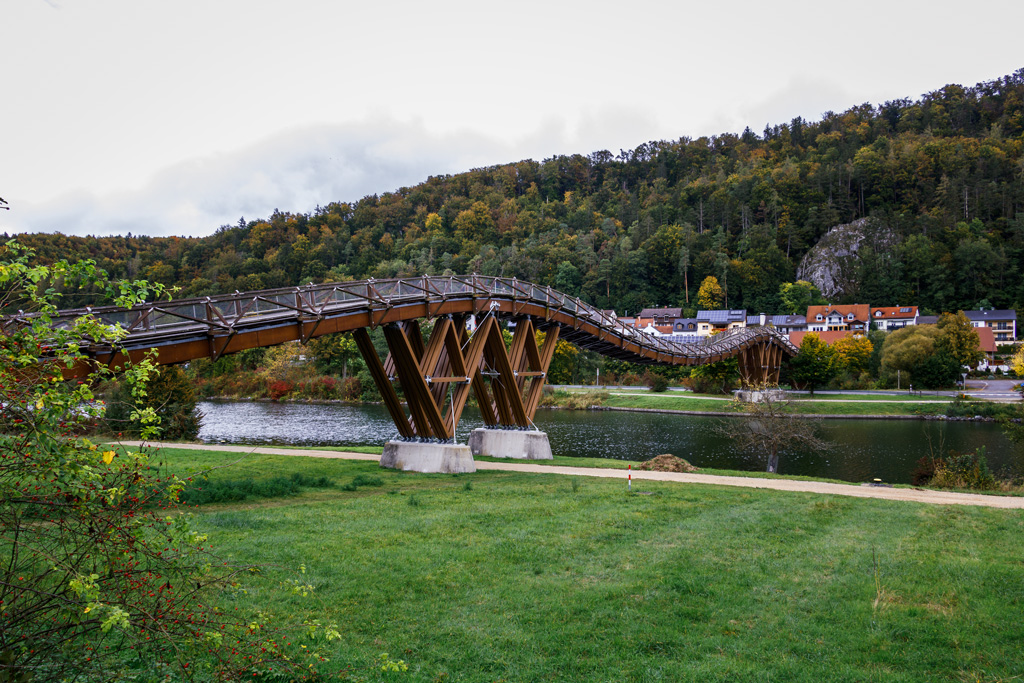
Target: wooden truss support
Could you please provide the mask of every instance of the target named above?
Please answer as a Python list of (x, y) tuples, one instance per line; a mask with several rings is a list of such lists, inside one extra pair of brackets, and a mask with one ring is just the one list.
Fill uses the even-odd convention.
[(745, 386), (760, 386), (767, 385), (774, 386), (778, 385), (783, 357), (783, 351), (781, 347), (770, 343), (759, 343), (751, 346), (741, 351), (738, 356), (740, 373), (742, 381)]
[[(530, 427), (559, 335), (558, 325), (548, 331), (543, 345), (538, 347), (534, 325), (529, 318), (518, 319), (511, 349), (506, 349), (499, 322), (492, 316), (486, 315), (471, 338), (466, 330), (464, 314), (438, 319), (425, 345), (417, 320), (385, 325), (383, 329), (390, 354), (382, 363), (364, 327), (354, 331), (353, 335), (387, 407), (402, 437), (430, 438), (445, 441), (452, 440), (471, 388), (476, 395), (485, 424), (491, 427)], [(396, 382), (401, 386), (408, 408), (408, 416), (398, 397)]]
[(559, 326), (552, 326), (546, 334), (543, 347), (538, 347), (533, 321), (526, 317), (517, 319), (511, 347), (507, 352), (499, 328), (490, 333), (484, 354), (484, 362), (490, 369), (490, 395), (482, 376), (474, 379), (474, 389), (485, 423), (490, 427), (530, 427), (542, 392), (547, 373), (559, 335)]

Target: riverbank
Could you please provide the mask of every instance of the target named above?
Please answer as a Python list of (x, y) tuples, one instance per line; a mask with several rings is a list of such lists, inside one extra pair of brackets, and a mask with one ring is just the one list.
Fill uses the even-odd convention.
[[(731, 396), (717, 396), (672, 392), (655, 393), (639, 391), (557, 390), (545, 395), (543, 406), (553, 408), (577, 408), (659, 411), (683, 414), (714, 416), (743, 416), (742, 412)], [(857, 417), (871, 419), (925, 419), (944, 415), (952, 400), (941, 397), (923, 397), (918, 399), (890, 398), (884, 396), (842, 395), (829, 394), (828, 398), (810, 397), (791, 398), (783, 409), (789, 414), (827, 419)]]
[[(762, 489), (635, 479), (631, 496), (622, 478), (486, 470), (470, 475), (425, 475), (382, 470), (373, 461), (252, 454), (234, 466), (214, 471), (210, 478), (328, 477), (335, 485), (289, 497), (196, 507), (196, 524), (228, 562), (261, 564), (261, 572), (246, 575), (243, 589), (224, 593), (218, 607), (265, 612), (273, 622), (300, 623), (307, 618), (342, 625), (342, 638), (329, 644), (324, 679), (390, 680), (373, 665), (383, 651), (408, 664), (407, 680), (462, 682), (557, 680), (572, 683), (602, 680), (743, 681), (750, 680), (823, 681), (1009, 680), (1022, 675), (1018, 613), (1023, 591), (1018, 549), (1024, 541), (1020, 511), (966, 506), (933, 505)], [(238, 460), (240, 453), (163, 451), (164, 468), (215, 467)], [(312, 592), (302, 601), (280, 588), (300, 563)]]

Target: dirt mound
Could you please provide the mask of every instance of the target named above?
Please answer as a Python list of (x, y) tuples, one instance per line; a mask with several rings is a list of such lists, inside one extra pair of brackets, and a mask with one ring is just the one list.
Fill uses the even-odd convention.
[(692, 465), (686, 460), (670, 454), (662, 454), (644, 462), (638, 466), (638, 470), (690, 473), (699, 471), (699, 469)]

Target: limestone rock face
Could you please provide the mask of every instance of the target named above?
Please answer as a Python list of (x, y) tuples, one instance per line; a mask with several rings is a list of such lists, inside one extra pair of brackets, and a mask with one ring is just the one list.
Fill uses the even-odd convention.
[(872, 218), (862, 218), (851, 223), (835, 226), (805, 255), (797, 271), (797, 279), (812, 282), (827, 299), (838, 299), (845, 295), (854, 295), (858, 287), (861, 262), (865, 251), (869, 249), (877, 253), (891, 250), (897, 244), (897, 238), (888, 228)]

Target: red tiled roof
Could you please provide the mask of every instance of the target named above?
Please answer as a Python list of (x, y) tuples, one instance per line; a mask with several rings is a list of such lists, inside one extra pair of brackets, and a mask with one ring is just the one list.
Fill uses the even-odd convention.
[(997, 348), (993, 330), (991, 327), (979, 327), (974, 329), (978, 333), (980, 350), (987, 354), (993, 354), (996, 352)]
[[(821, 331), (817, 332), (801, 331), (793, 331), (789, 333), (789, 339), (795, 346), (799, 347), (802, 342), (804, 337), (808, 334), (816, 334), (824, 342), (829, 345), (844, 337), (853, 336), (857, 333), (847, 330), (837, 330), (835, 331)], [(864, 336), (861, 334), (858, 336)]]
[[(898, 319), (913, 318), (918, 315), (918, 306), (904, 306), (902, 307), (880, 307), (871, 309), (871, 315), (872, 319)], [(877, 315), (880, 311), (882, 315)]]
[(816, 317), (819, 313), (823, 316), (823, 320), (827, 317), (829, 313), (835, 312), (841, 314), (845, 321), (850, 313), (854, 313), (854, 319), (866, 322), (870, 319), (870, 306), (867, 304), (853, 304), (851, 305), (837, 305), (809, 306), (806, 315), (807, 323), (810, 324), (817, 322)]

